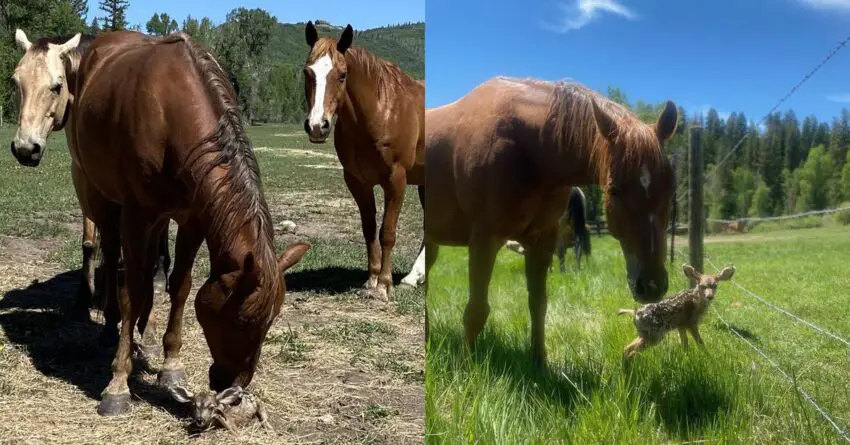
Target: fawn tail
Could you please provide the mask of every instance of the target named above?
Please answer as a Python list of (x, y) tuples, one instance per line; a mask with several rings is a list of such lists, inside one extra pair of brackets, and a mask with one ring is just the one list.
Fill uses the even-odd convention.
[(627, 314), (631, 316), (634, 316), (635, 312), (634, 310), (628, 309), (621, 309), (618, 311), (618, 315), (623, 315)]

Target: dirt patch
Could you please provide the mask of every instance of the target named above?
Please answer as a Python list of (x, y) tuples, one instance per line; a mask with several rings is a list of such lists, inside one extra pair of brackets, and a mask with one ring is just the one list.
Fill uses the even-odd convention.
[(305, 136), (305, 133), (293, 132), (295, 133), (277, 133), (273, 134), (273, 136), (278, 137), (298, 137)]
[(308, 164), (304, 165), (300, 165), (298, 166), (302, 167), (317, 169), (326, 169), (343, 170), (343, 167), (341, 165), (321, 164)]

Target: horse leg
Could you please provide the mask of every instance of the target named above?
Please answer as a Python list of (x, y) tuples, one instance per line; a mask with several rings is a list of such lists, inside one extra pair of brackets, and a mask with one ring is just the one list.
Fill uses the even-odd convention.
[[(420, 248), (419, 253), (409, 274), (401, 280), (401, 285), (406, 285), (414, 288), (425, 281), (426, 276), (425, 269), (426, 256), (424, 235)], [(425, 191), (424, 186), (418, 186), (419, 197), (424, 213), (424, 201), (425, 197), (424, 195)]]
[(182, 327), (185, 304), (192, 286), (192, 278), (191, 273), (195, 257), (203, 241), (200, 231), (189, 225), (178, 228), (175, 250), (175, 259), (174, 268), (170, 276), (169, 291), (171, 306), (166, 331), (162, 341), (165, 355), (165, 360), (162, 370), (158, 376), (158, 384), (167, 388), (186, 382), (185, 369), (179, 356), (182, 345)]
[(158, 252), (156, 262), (154, 268), (154, 282), (156, 295), (168, 293), (168, 274), (171, 261), (168, 249), (168, 229), (170, 220), (165, 221), (165, 227), (161, 235), (157, 239)]
[(112, 365), (112, 379), (102, 394), (102, 399), (96, 412), (101, 415), (117, 415), (125, 412), (129, 406), (129, 388), (127, 382), (132, 369), (131, 357), (133, 338), (133, 329), (147, 302), (153, 298), (153, 266), (156, 258), (149, 255), (149, 243), (157, 241), (152, 238), (154, 222), (147, 219), (142, 213), (131, 207), (124, 206), (121, 215), (121, 234), (125, 273), (124, 285), (119, 295), (120, 301), (121, 326), (119, 344)]
[(439, 248), (438, 244), (427, 243), (423, 249), (425, 253), (425, 276), (426, 274), (425, 283), (425, 301), (426, 305), (425, 316), (425, 329), (426, 341), (428, 337), (429, 327), (428, 319), (429, 321), (428, 298), (428, 286), (430, 282), (429, 278), (427, 277), (436, 261), (438, 256)]
[(547, 306), (546, 280), (548, 269), (548, 265), (551, 260), (557, 237), (557, 230), (553, 230), (542, 233), (538, 239), (528, 245), (525, 260), (525, 270), (529, 300), (529, 306), (531, 321), (531, 337), (534, 361), (538, 366), (545, 367), (546, 361), (545, 338), (545, 321)]
[(147, 361), (157, 358), (162, 357), (162, 349), (159, 344), (159, 336), (157, 332), (156, 316), (153, 310), (155, 296), (164, 291), (165, 285), (158, 286), (156, 283), (156, 277), (160, 275), (167, 276), (167, 270), (163, 270), (161, 262), (162, 258), (162, 240), (165, 237), (167, 249), (167, 230), (169, 220), (166, 220), (155, 227), (151, 235), (151, 240), (148, 245), (148, 254), (149, 258), (154, 258), (155, 263), (151, 273), (154, 278), (154, 297), (149, 300), (144, 301), (137, 324), (137, 328), (141, 337), (141, 342), (139, 346), (142, 358)]
[(361, 182), (350, 173), (345, 170), (344, 175), (345, 182), (357, 205), (360, 213), (362, 230), (367, 249), (369, 278), (363, 287), (368, 290), (373, 289), (377, 286), (381, 260), (376, 234), (377, 230), (375, 197), (372, 187)]
[(83, 224), (82, 245), (82, 269), (81, 282), (79, 287), (76, 301), (72, 311), (74, 317), (82, 320), (86, 320), (90, 318), (89, 309), (96, 291), (95, 286), (95, 271), (97, 264), (98, 251), (96, 226), (92, 220), (84, 216)]
[(120, 235), (120, 207), (110, 203), (98, 220), (100, 224), (99, 228), (100, 234), (99, 248), (103, 256), (102, 269), (101, 309), (104, 314), (105, 322), (99, 338), (99, 343), (104, 347), (110, 347), (115, 345), (119, 337), (118, 324), (121, 319), (120, 315), (118, 289), (118, 265), (121, 254)]
[(384, 196), (384, 211), (380, 234), (381, 249), (381, 267), (378, 282), (377, 294), (380, 299), (388, 301), (391, 297), (392, 285), (392, 270), (393, 266), (392, 259), (392, 251), (396, 242), (398, 220), (404, 200), (407, 182), (406, 169), (400, 165), (394, 163), (388, 183), (383, 184)]
[(560, 230), (557, 237), (556, 250), (556, 254), (558, 258), (559, 262), (559, 271), (564, 274), (565, 271), (565, 255), (567, 247), (566, 246), (566, 240), (564, 235)]
[(465, 309), (463, 319), (465, 330), (466, 345), (471, 349), (484, 326), (489, 315), (490, 309), (488, 300), (489, 286), (497, 253), (503, 242), (494, 238), (487, 230), (475, 227), (472, 231), (469, 246), (469, 300)]

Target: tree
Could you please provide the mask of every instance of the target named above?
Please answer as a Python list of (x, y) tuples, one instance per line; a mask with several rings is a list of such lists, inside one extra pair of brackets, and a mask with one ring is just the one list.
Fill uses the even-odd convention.
[(179, 24), (166, 13), (162, 13), (158, 14), (154, 13), (151, 19), (146, 24), (146, 29), (149, 34), (154, 35), (165, 36), (177, 31), (179, 28)]
[(743, 166), (736, 168), (733, 172), (733, 187), (736, 200), (736, 207), (735, 214), (738, 216), (744, 216), (748, 215), (753, 201), (753, 195), (755, 187), (755, 178), (750, 170)]
[(850, 147), (850, 110), (842, 108), (840, 116), (835, 118), (830, 136), (828, 151), (834, 160), (842, 164)]
[(126, 19), (126, 10), (129, 6), (129, 0), (100, 0), (99, 6), (101, 10), (105, 12), (107, 15), (101, 18), (103, 30), (114, 31), (123, 30), (127, 29), (128, 23)]
[(799, 190), (798, 203), (796, 207), (797, 211), (821, 210), (827, 208), (831, 202), (829, 198), (831, 183), (834, 179), (834, 162), (830, 154), (826, 152), (823, 146), (817, 146), (811, 150), (805, 163), (796, 173)]
[(87, 0), (70, 0), (70, 4), (75, 15), (81, 18), (86, 18), (88, 13), (88, 4)]
[(801, 136), (799, 127), (799, 123), (793, 110), (789, 110), (785, 114), (782, 120), (784, 136), (784, 167), (790, 171), (794, 170), (802, 163), (803, 159), (801, 144)]
[(840, 179), (840, 183), (841, 197), (840, 201), (850, 200), (850, 152), (848, 152), (846, 161), (841, 171)]
[(756, 189), (753, 196), (751, 205), (749, 215), (755, 217), (765, 217), (771, 215), (769, 189), (762, 181)]
[(96, 17), (92, 19), (92, 22), (89, 28), (90, 28), (90, 32), (93, 34), (97, 34), (101, 31), (101, 27), (100, 27), (98, 18)]

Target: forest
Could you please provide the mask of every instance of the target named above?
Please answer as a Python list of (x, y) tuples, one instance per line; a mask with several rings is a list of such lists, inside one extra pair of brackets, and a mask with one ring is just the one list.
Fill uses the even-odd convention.
[[(295, 123), (303, 120), (305, 103), (303, 90), (302, 69), (308, 50), (304, 35), (305, 23), (282, 23), (264, 9), (235, 8), (228, 13), (224, 22), (215, 24), (209, 17), (172, 17), (167, 13), (156, 13), (145, 23), (128, 23), (126, 15), (130, 0), (100, 0), (98, 10), (89, 10), (86, 0), (0, 0), (0, 74), (5, 80), (0, 83), (0, 98), (5, 122), (14, 121), (17, 115), (18, 92), (9, 78), (22, 53), (14, 42), (14, 30), (21, 27), (32, 41), (43, 36), (72, 35), (77, 32), (97, 34), (106, 30), (133, 30), (154, 35), (166, 35), (180, 30), (203, 42), (230, 72), (239, 89), (240, 102), (246, 119), (252, 123), (272, 122)], [(378, 56), (392, 61), (415, 79), (424, 79), (424, 22), (395, 24), (367, 30), (356, 30), (355, 45), (368, 49)], [(332, 25), (325, 20), (315, 19), (320, 35), (339, 35), (346, 24)]]

